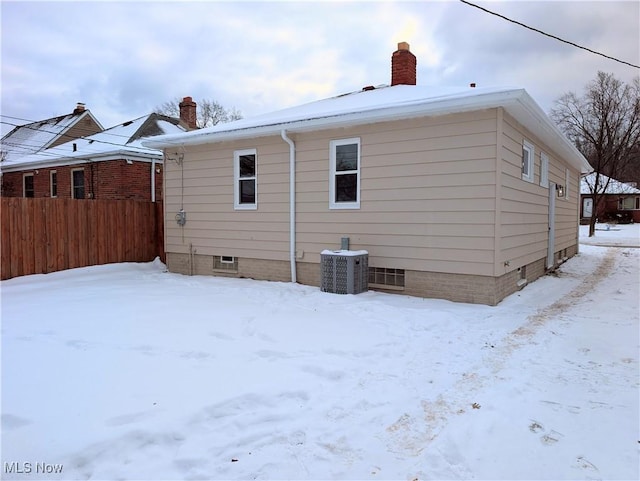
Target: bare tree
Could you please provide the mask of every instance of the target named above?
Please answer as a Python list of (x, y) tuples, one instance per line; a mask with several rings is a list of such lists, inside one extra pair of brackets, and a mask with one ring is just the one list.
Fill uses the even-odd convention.
[[(234, 106), (228, 109), (224, 107), (218, 102), (214, 100), (202, 99), (197, 104), (197, 117), (196, 124), (198, 128), (210, 127), (219, 124), (243, 118), (241, 114)], [(156, 113), (172, 117), (179, 118), (180, 114), (180, 110), (179, 105), (181, 100), (178, 97), (162, 104), (155, 109)]]
[(549, 115), (554, 120), (590, 163), (595, 172), (595, 181), (590, 187), (594, 202), (589, 229), (589, 237), (594, 235), (597, 212), (611, 178), (619, 178), (627, 169), (640, 142), (640, 78), (636, 77), (631, 84), (625, 84), (611, 74), (599, 71), (595, 79), (586, 86), (582, 97), (570, 92), (557, 99)]

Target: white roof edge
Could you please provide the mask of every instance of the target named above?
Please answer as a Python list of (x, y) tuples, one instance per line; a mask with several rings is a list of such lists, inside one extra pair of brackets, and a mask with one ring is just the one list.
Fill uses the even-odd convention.
[(54, 158), (41, 159), (13, 164), (4, 162), (0, 163), (0, 171), (7, 172), (19, 171), (40, 168), (57, 167), (61, 166), (88, 163), (92, 161), (127, 160), (146, 162), (150, 162), (154, 160), (161, 163), (163, 162), (163, 155), (161, 152), (151, 153), (137, 152), (135, 153), (125, 150), (114, 151), (76, 156), (62, 156)]
[[(560, 130), (557, 126), (526, 91), (523, 91), (523, 95), (519, 100), (519, 104), (526, 109), (529, 116), (515, 115), (511, 112), (510, 113), (527, 128), (534, 133), (539, 132), (540, 137), (553, 148), (559, 151), (558, 153), (563, 154), (570, 163), (579, 170), (582, 175), (593, 171), (593, 169), (587, 160), (577, 148)], [(535, 119), (541, 125), (528, 125), (528, 119)], [(510, 111), (506, 105), (505, 110)]]
[[(628, 183), (624, 182), (618, 180), (600, 173), (598, 181), (599, 180), (596, 192), (600, 194), (611, 195), (635, 195), (640, 194), (640, 189)], [(593, 190), (595, 182), (596, 172), (592, 172), (592, 173), (585, 175), (581, 178), (580, 193), (583, 194), (593, 194)]]
[(161, 136), (157, 139), (152, 139), (141, 142), (145, 147), (159, 149), (175, 146), (213, 143), (244, 138), (265, 136), (278, 134), (283, 129), (292, 132), (303, 132), (312, 130), (363, 124), (422, 116), (427, 114), (440, 115), (484, 108), (496, 107), (498, 99), (508, 99), (521, 95), (524, 89), (513, 89), (508, 91), (492, 92), (469, 97), (446, 98), (439, 100), (432, 99), (410, 102), (398, 105), (381, 107), (343, 114), (330, 114), (313, 118), (234, 129), (202, 132), (192, 131), (185, 134), (173, 134)]
[(171, 134), (141, 142), (144, 147), (160, 149), (182, 146), (193, 145), (276, 135), (282, 130), (293, 132), (302, 132), (412, 118), (429, 115), (443, 115), (483, 109), (502, 107), (527, 128), (537, 135), (554, 150), (566, 157), (567, 161), (582, 173), (590, 172), (592, 168), (576, 147), (572, 144), (523, 88), (509, 88), (509, 89), (480, 93), (472, 96), (446, 97), (439, 99), (422, 99), (390, 106), (381, 107), (344, 114), (330, 114), (313, 118), (226, 130), (198, 132), (192, 131), (185, 134)]

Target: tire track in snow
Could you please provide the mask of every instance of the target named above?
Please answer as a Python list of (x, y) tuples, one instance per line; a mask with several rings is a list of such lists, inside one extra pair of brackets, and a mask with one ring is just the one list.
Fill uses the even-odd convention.
[[(610, 274), (615, 264), (617, 255), (618, 254), (616, 250), (608, 248), (604, 257), (594, 271), (584, 279), (585, 280), (560, 299), (531, 316), (528, 317), (528, 322), (514, 331), (508, 336), (516, 339), (524, 337), (530, 338), (550, 319), (561, 315), (581, 301), (589, 292), (593, 292), (598, 284)], [(518, 342), (512, 339), (510, 343), (514, 349), (523, 344), (523, 341)]]
[[(525, 323), (504, 337), (500, 348), (496, 349), (493, 357), (489, 360), (490, 366), (489, 373), (480, 375), (476, 372), (464, 373), (461, 379), (439, 396), (435, 402), (421, 401), (422, 415), (403, 413), (397, 421), (385, 428), (388, 451), (399, 455), (415, 457), (421, 455), (443, 430), (453, 416), (461, 416), (474, 409), (480, 409), (480, 405), (472, 404), (473, 396), (489, 381), (495, 381), (495, 377), (504, 367), (513, 353), (522, 346), (530, 344), (533, 337), (550, 319), (556, 318), (574, 307), (605, 278), (611, 273), (616, 263), (618, 251), (614, 249), (607, 249), (605, 256), (594, 270), (579, 284), (561, 298), (528, 317)], [(465, 466), (455, 462), (450, 466), (452, 472), (467, 473)]]

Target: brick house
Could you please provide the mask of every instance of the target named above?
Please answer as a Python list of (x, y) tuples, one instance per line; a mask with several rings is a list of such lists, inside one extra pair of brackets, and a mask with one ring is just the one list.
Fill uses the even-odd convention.
[(33, 154), (20, 156), (15, 153), (2, 162), (2, 197), (51, 197), (89, 199), (127, 199), (156, 201), (162, 198), (162, 174), (163, 156), (161, 151), (141, 146), (141, 138), (183, 132), (187, 129), (180, 120), (153, 113), (96, 133), (43, 149)]
[(26, 124), (17, 126), (0, 140), (1, 161), (10, 161), (23, 156), (33, 154), (59, 145), (78, 138), (94, 134), (105, 130), (83, 103), (78, 103), (72, 113)]
[(640, 190), (633, 185), (600, 174), (598, 180), (598, 186), (595, 190), (596, 176), (595, 172), (581, 178), (580, 195), (581, 199), (580, 212), (580, 224), (588, 224), (594, 208), (594, 190), (600, 194), (601, 198), (596, 214), (597, 219), (602, 222), (612, 221), (621, 223), (640, 222)]

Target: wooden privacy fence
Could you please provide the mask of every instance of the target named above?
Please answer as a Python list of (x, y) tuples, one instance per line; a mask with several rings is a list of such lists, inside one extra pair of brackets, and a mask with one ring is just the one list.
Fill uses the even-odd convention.
[(129, 200), (88, 200), (45, 198), (1, 198), (0, 261), (1, 280), (18, 276), (53, 272), (73, 268), (117, 262), (149, 262), (158, 256), (164, 259), (163, 223), (162, 203), (157, 203)]

